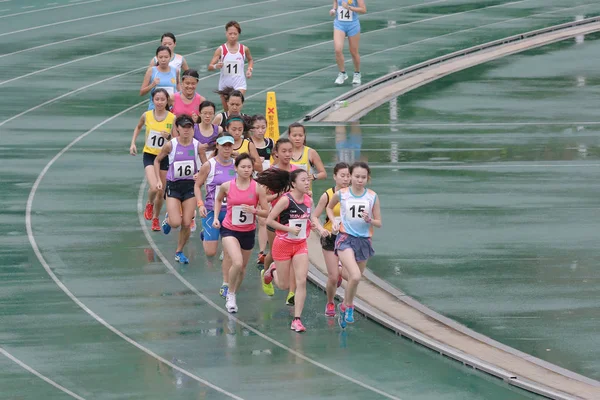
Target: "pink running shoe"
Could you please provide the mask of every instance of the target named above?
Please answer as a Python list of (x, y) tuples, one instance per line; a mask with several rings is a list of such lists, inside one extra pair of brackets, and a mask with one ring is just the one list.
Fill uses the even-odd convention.
[(275, 266), (274, 262), (272, 262), (267, 270), (264, 271), (263, 278), (264, 283), (268, 285), (269, 284), (272, 282), (273, 278), (272, 272), (275, 270)]
[(325, 315), (328, 317), (335, 317), (336, 313), (335, 309), (335, 305), (332, 301), (331, 303), (327, 303), (326, 306)]
[(290, 329), (295, 331), (299, 333), (301, 332), (305, 332), (306, 330), (306, 329), (303, 325), (300, 319), (294, 319), (291, 324)]

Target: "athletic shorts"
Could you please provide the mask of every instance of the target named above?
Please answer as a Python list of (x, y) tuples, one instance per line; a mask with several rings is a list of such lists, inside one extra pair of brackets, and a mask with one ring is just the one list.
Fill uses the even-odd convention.
[(330, 234), (332, 235), (325, 237), (321, 237), (320, 241), (321, 243), (322, 249), (328, 251), (334, 251), (335, 249), (335, 243), (337, 235)]
[(274, 233), (276, 230), (276, 229), (268, 225), (267, 226), (267, 230)]
[[(153, 166), (154, 164), (155, 158), (158, 156), (144, 152), (143, 155), (143, 159), (144, 169), (148, 166)], [(169, 162), (168, 157), (164, 157), (160, 164), (160, 170), (165, 171), (167, 171), (169, 167)]]
[(255, 230), (250, 231), (242, 232), (231, 230), (223, 226), (220, 229), (220, 233), (221, 237), (235, 237), (238, 241), (242, 250), (253, 250), (255, 243)]
[(353, 250), (355, 255), (355, 260), (358, 262), (366, 261), (375, 254), (374, 250), (371, 243), (371, 238), (363, 237), (357, 237), (340, 232), (337, 236), (335, 244), (335, 252), (337, 256), (338, 251), (342, 251), (349, 248)]
[(361, 29), (359, 20), (347, 22), (341, 22), (336, 19), (335, 21), (334, 19), (334, 29), (336, 30), (343, 31), (346, 35), (348, 37), (352, 37), (360, 33)]
[(286, 261), (292, 259), (296, 255), (307, 254), (308, 252), (307, 243), (306, 239), (298, 242), (287, 242), (282, 240), (277, 236), (274, 241), (271, 249), (271, 253), (274, 260), (279, 261)]
[[(213, 227), (214, 217), (214, 210), (209, 210), (205, 218), (202, 218), (202, 224), (204, 241), (217, 241), (220, 236), (220, 229), (215, 228)], [(222, 209), (219, 215), (219, 220), (221, 224), (225, 218), (226, 214), (226, 210)]]
[(181, 180), (179, 181), (167, 181), (167, 185), (166, 196), (168, 197), (175, 198), (183, 202), (191, 198), (195, 197), (194, 191), (194, 187), (195, 183), (193, 180)]

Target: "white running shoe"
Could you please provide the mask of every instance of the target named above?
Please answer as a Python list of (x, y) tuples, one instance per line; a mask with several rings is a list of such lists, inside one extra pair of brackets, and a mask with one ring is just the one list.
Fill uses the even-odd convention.
[(227, 294), (226, 303), (226, 308), (229, 313), (237, 313), (238, 309), (238, 307), (236, 301), (236, 297), (235, 293), (229, 293)]
[(343, 72), (339, 72), (337, 77), (335, 81), (335, 84), (342, 85), (348, 78), (348, 77), (347, 73)]
[(223, 250), (220, 254), (219, 259), (221, 261), (223, 261), (224, 257), (224, 253)]
[(356, 71), (353, 76), (353, 79), (352, 84), (355, 85), (361, 85), (362, 80), (361, 78), (361, 74), (360, 72), (356, 73)]

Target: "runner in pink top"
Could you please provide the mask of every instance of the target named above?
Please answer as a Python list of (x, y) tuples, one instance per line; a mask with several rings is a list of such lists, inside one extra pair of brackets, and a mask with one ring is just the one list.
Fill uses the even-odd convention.
[[(220, 233), (224, 250), (230, 257), (232, 264), (229, 271), (229, 287), (226, 299), (226, 308), (228, 312), (233, 313), (237, 312), (236, 293), (244, 277), (247, 264), (254, 246), (256, 225), (256, 215), (266, 217), (268, 213), (268, 206), (265, 188), (258, 185), (252, 178), (254, 161), (249, 154), (243, 153), (236, 157), (235, 166), (237, 177), (230, 181), (222, 184), (215, 200), (214, 209), (215, 216), (220, 213), (223, 200), (227, 197), (227, 212), (222, 226), (218, 218), (214, 218), (213, 227), (220, 228)], [(256, 208), (260, 204), (260, 209)]]
[(195, 122), (198, 122), (199, 108), (200, 104), (206, 99), (196, 92), (199, 78), (199, 74), (196, 70), (190, 69), (185, 71), (184, 71), (181, 77), (181, 92), (175, 93), (172, 97), (172, 108), (171, 112), (177, 116), (184, 114), (190, 115), (194, 118)]

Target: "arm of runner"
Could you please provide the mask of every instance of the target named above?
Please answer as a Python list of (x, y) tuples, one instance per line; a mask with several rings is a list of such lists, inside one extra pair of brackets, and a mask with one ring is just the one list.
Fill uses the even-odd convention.
[(252, 141), (250, 141), (248, 145), (248, 150), (249, 154), (252, 158), (254, 160), (254, 164), (253, 164), (255, 172), (261, 172), (263, 171), (262, 164), (260, 157), (257, 151), (256, 147)]
[(273, 207), (266, 220), (267, 225), (277, 230), (288, 232), (293, 232), (291, 233), (297, 234), (299, 228), (295, 227), (286, 226), (276, 221), (276, 219), (289, 205), (289, 200), (287, 196), (283, 196)]
[[(220, 186), (220, 190), (215, 197), (215, 202), (213, 210), (214, 210), (214, 215), (217, 216), (220, 214), (222, 204), (229, 190), (230, 182), (226, 182)], [(218, 217), (214, 217), (213, 227), (218, 228), (221, 226)]]
[(152, 69), (153, 68), (149, 67), (146, 72), (140, 90), (140, 96), (143, 96), (147, 94), (155, 87), (160, 83), (160, 79), (158, 77), (151, 81), (152, 73)]
[(172, 151), (172, 145), (169, 140), (162, 148), (160, 153), (156, 157), (154, 161), (154, 169), (156, 177), (157, 182), (156, 187), (159, 190), (163, 190), (161, 177), (160, 176), (160, 164), (163, 159)]
[(222, 132), (222, 128), (220, 125), (223, 121), (223, 117), (222, 113), (218, 113), (214, 118), (212, 122), (213, 125), (219, 125), (221, 129), (221, 133)]
[(243, 46), (245, 47), (245, 52), (246, 58), (248, 62), (248, 66), (246, 74), (247, 79), (252, 77), (253, 70), (253, 66), (254, 62), (252, 57), (251, 54), (250, 50), (247, 46)]
[(187, 70), (189, 70), (189, 67), (185, 58), (185, 57), (182, 56), (182, 61), (181, 70), (185, 72)]
[(134, 157), (137, 153), (137, 148), (135, 143), (138, 136), (145, 123), (145, 112), (140, 118), (137, 125), (134, 130), (133, 135), (130, 146), (130, 154)]
[(380, 228), (382, 227), (382, 222), (381, 218), (380, 207), (379, 196), (377, 196), (374, 203), (372, 211), (372, 216), (368, 215), (368, 213), (363, 213), (363, 218), (365, 222), (369, 223), (373, 226)]
[(263, 218), (267, 217), (269, 212), (268, 209), (268, 204), (266, 200), (266, 191), (264, 187), (260, 185), (257, 185), (258, 204), (260, 207), (260, 209), (250, 206), (245, 206), (244, 209), (245, 212), (249, 212)]
[(216, 69), (221, 69), (223, 65), (224, 64), (220, 61), (221, 57), (221, 47), (218, 47), (215, 51), (211, 60), (208, 66), (208, 70), (210, 71), (214, 71)]
[(312, 181), (317, 179), (322, 180), (327, 178), (327, 173), (325, 169), (324, 165), (318, 153), (314, 149), (310, 149), (309, 154), (309, 161), (312, 166), (317, 170), (317, 174), (313, 174), (308, 178)]
[(346, 7), (345, 8), (349, 9), (351, 11), (355, 12), (359, 14), (365, 14), (367, 11), (366, 5), (364, 1), (365, 0), (357, 0), (358, 4), (358, 7), (349, 5)]
[(330, 16), (334, 16), (336, 14), (337, 6), (337, 0), (333, 0), (333, 4), (332, 8), (329, 13), (330, 13)]
[(318, 219), (327, 206), (328, 198), (328, 197), (327, 193), (323, 193), (323, 194), (320, 198), (318, 203), (312, 214), (312, 216), (313, 216)]
[(207, 212), (204, 205), (203, 196), (201, 188), (203, 186), (210, 171), (210, 166), (207, 162), (201, 166), (197, 179), (195, 183), (194, 190), (195, 197), (197, 201), (197, 205), (199, 210), (199, 213), (202, 218), (206, 217)]
[(327, 216), (332, 222), (332, 230), (335, 232), (339, 230), (339, 222), (336, 220), (333, 209), (339, 202), (339, 197), (337, 193), (335, 193), (332, 197), (327, 205), (326, 210)]

